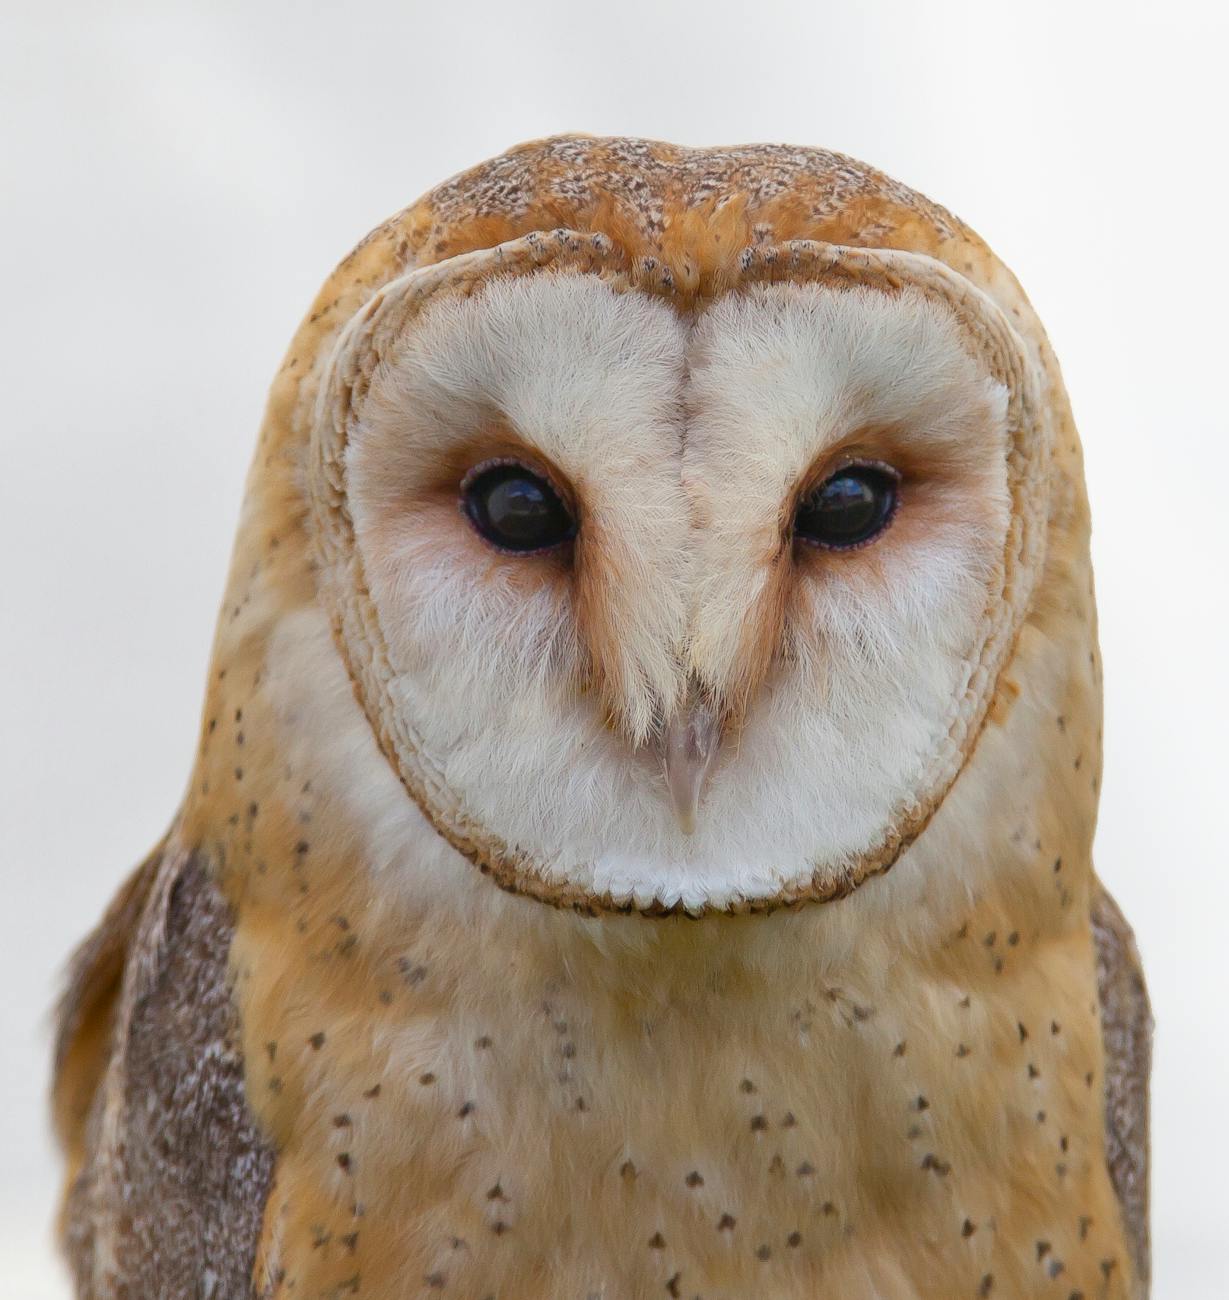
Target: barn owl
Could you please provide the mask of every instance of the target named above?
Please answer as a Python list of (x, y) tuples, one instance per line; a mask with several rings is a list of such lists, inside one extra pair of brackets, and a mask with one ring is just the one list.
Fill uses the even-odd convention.
[(75, 958), (62, 1008), (54, 1102), (68, 1168), (61, 1232), (81, 1297), (635, 1298), (1141, 1297), (1147, 1293), (1147, 1000), (1130, 930), (1092, 872), (1090, 852), (1100, 773), (1100, 678), (1080, 450), (1054, 354), (1015, 279), (956, 217), (878, 172), (830, 151), (770, 146), (692, 150), (644, 140), (561, 137), (524, 145), (446, 182), (359, 243), (322, 288), (276, 376), (256, 451), (210, 670), (195, 772), (170, 829)]

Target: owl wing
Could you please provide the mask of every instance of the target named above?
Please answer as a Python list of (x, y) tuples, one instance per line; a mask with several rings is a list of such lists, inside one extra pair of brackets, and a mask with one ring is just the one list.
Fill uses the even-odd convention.
[(81, 1300), (124, 1295), (186, 1300), (201, 1295), (202, 1278), (212, 1279), (214, 1295), (249, 1295), (253, 1260), (274, 1158), (247, 1108), (237, 1019), (227, 971), (233, 929), (231, 911), (204, 861), (174, 845), (172, 836), (133, 874), (72, 963), (60, 1017), (53, 1101), (57, 1124), (70, 1161), (62, 1218), (62, 1237)]
[(1107, 1162), (1133, 1252), (1137, 1276), (1146, 1292), (1150, 1275), (1149, 1209), (1149, 1087), (1153, 1023), (1147, 990), (1133, 933), (1110, 894), (1096, 881), (1091, 913), (1105, 1060), (1104, 1094)]
[(53, 1113), (57, 1134), (67, 1154), (71, 1180), (84, 1155), (86, 1121), (106, 1069), (111, 1046), (116, 1010), (129, 955), (163, 855), (164, 843), (160, 844), (123, 884), (94, 931), (83, 941), (71, 959), (64, 990), (58, 1005), (52, 1096)]

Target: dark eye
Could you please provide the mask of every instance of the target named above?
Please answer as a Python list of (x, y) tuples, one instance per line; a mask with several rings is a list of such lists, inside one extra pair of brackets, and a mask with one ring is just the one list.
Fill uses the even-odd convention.
[(850, 465), (836, 472), (800, 501), (795, 515), (794, 532), (804, 542), (830, 549), (847, 549), (867, 543), (880, 534), (891, 521), (898, 503), (899, 476), (890, 467), (870, 465)]
[(501, 463), (472, 470), (462, 483), (461, 494), (462, 508), (476, 530), (491, 543), (506, 551), (528, 553), (549, 549), (575, 536), (575, 522), (556, 492), (546, 480), (520, 464)]

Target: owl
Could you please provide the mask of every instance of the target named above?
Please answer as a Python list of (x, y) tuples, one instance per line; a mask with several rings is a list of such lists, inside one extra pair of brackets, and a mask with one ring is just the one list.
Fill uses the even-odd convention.
[(470, 1300), (1142, 1298), (1149, 1287), (1147, 1099), (1151, 1020), (1132, 934), (1090, 866), (1099, 779), (1101, 690), (1081, 453), (1055, 358), (1019, 285), (979, 238), (945, 210), (871, 168), (829, 151), (775, 145), (696, 150), (636, 139), (560, 137), (523, 145), (444, 183), (361, 241), (326, 282), (276, 375), (254, 459), (216, 639), (194, 772), (178, 815), (74, 959), (60, 1015), (53, 1105), (68, 1167), (60, 1231), (80, 1297), (447, 1298)]

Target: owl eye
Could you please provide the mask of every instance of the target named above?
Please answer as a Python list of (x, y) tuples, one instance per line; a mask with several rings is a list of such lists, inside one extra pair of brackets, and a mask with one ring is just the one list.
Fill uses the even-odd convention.
[(461, 507), (478, 534), (502, 550), (524, 554), (548, 550), (564, 543), (576, 534), (575, 521), (553, 487), (543, 478), (519, 463), (503, 462), (478, 466), (467, 474), (461, 485)]
[(844, 467), (825, 480), (798, 503), (794, 523), (794, 533), (802, 542), (829, 549), (850, 549), (870, 542), (888, 527), (897, 509), (899, 490), (899, 474), (887, 465), (855, 464)]

